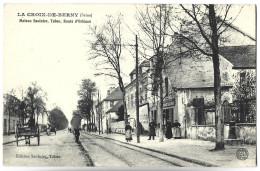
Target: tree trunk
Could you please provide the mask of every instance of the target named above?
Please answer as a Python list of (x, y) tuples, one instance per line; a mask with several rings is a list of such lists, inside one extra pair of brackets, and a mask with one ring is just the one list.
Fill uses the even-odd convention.
[(102, 108), (102, 104), (101, 107), (100, 115), (101, 119), (101, 129), (103, 135), (103, 119)]
[(218, 41), (217, 26), (216, 22), (214, 5), (209, 5), (209, 20), (212, 32), (211, 38), (212, 40), (212, 46), (211, 48), (213, 53), (213, 57), (214, 77), (214, 86), (215, 106), (215, 118), (216, 138), (216, 145), (214, 150), (221, 150), (225, 149), (224, 146), (224, 119), (223, 114), (221, 110), (221, 84), (220, 69), (220, 65), (218, 51)]
[(125, 125), (127, 125), (128, 121), (127, 114), (127, 110), (125, 96), (125, 91), (122, 92), (123, 96), (123, 100), (124, 110), (124, 117)]
[(8, 136), (10, 133), (10, 117), (11, 113), (9, 108), (8, 113)]
[(87, 118), (87, 132), (89, 132), (90, 125), (89, 122), (89, 115)]
[(163, 142), (164, 141), (163, 134), (164, 136), (163, 131), (163, 89), (162, 78), (162, 74), (160, 71), (159, 76), (160, 80), (159, 89), (159, 99), (158, 114), (160, 119), (159, 134), (159, 142)]

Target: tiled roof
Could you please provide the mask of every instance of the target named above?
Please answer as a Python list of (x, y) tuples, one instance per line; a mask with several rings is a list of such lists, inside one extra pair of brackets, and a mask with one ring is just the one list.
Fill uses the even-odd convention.
[[(144, 60), (140, 65), (139, 63), (139, 67), (143, 66), (144, 67), (149, 67), (150, 65), (149, 61), (148, 60)], [(131, 74), (135, 74), (136, 73), (136, 69), (133, 69), (131, 73), (130, 72), (130, 76)]]
[(122, 104), (123, 106), (123, 100), (119, 100), (113, 107), (106, 112), (106, 113), (113, 112), (118, 112), (118, 110), (121, 106)]
[(256, 68), (256, 54), (255, 45), (247, 45), (245, 46), (233, 46), (219, 47), (219, 54), (224, 57), (229, 61), (232, 63), (234, 68)]
[(102, 101), (109, 101), (122, 100), (123, 98), (122, 92), (121, 91), (119, 87), (118, 87), (112, 92), (111, 93), (111, 94)]
[[(172, 87), (179, 89), (183, 89), (200, 88), (210, 88), (214, 87), (214, 77), (213, 64), (211, 60), (210, 59), (200, 60), (195, 60), (191, 58), (183, 58), (180, 65), (176, 60), (176, 63), (171, 67), (165, 71), (166, 77), (168, 77), (170, 82), (169, 81), (169, 86)], [(225, 67), (227, 67), (228, 63), (223, 60), (225, 58), (221, 57), (220, 60), (220, 64), (221, 86), (224, 87), (228, 86), (228, 87), (232, 85), (232, 81), (231, 78), (232, 76)], [(231, 63), (229, 68), (231, 69)], [(225, 62), (225, 66), (224, 68), (224, 64)]]

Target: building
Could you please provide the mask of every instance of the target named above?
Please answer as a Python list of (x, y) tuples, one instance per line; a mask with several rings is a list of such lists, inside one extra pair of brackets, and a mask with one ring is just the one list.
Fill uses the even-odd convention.
[[(151, 92), (151, 77), (149, 76), (150, 72), (150, 61), (146, 60), (139, 65), (139, 95), (139, 120), (141, 127), (140, 133), (143, 134), (147, 134), (149, 130), (149, 120), (150, 122), (149, 116), (150, 104), (151, 99), (148, 98), (151, 97), (152, 90)], [(126, 101), (127, 111), (129, 116), (128, 120), (133, 129), (136, 130), (136, 78), (136, 71), (134, 68), (130, 74), (129, 73), (130, 79), (130, 83), (125, 87), (126, 93)]]
[[(4, 103), (3, 105), (3, 135), (7, 135), (8, 133), (9, 128), (10, 130), (9, 134), (10, 133), (15, 133), (15, 127), (17, 123), (19, 120), (18, 116), (13, 113), (9, 113), (9, 111), (6, 105)], [(8, 127), (10, 126), (10, 128)], [(10, 122), (10, 125), (9, 124)]]
[(122, 133), (124, 133), (125, 128), (124, 113), (124, 109), (123, 100), (119, 100), (114, 106), (109, 109), (106, 113), (107, 116), (110, 116), (111, 128), (111, 132)]
[(116, 88), (112, 87), (107, 91), (107, 97), (100, 102), (96, 107), (99, 112), (100, 110), (101, 116), (101, 118), (100, 118), (102, 121), (101, 126), (102, 132), (111, 132), (111, 124), (113, 120), (114, 120), (116, 116), (115, 115), (115, 110), (108, 111), (114, 106), (119, 106), (120, 102), (121, 100), (122, 102), (123, 97), (122, 93), (119, 87)]

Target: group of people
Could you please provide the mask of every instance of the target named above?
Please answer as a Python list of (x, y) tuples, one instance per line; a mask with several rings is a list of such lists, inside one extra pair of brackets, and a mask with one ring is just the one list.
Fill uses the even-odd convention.
[[(180, 128), (181, 125), (176, 119), (173, 125), (169, 119), (168, 119), (166, 123), (166, 128), (165, 135), (167, 139), (171, 139), (172, 137), (176, 138), (176, 139), (181, 137)], [(149, 139), (147, 140), (151, 140), (151, 137), (154, 141), (154, 137), (156, 136), (156, 128), (158, 127), (154, 120), (151, 120), (153, 121), (149, 123)], [(125, 138), (127, 142), (131, 142), (132, 139), (133, 141), (132, 134), (133, 129), (130, 125), (130, 123), (126, 123), (128, 124), (125, 127)]]

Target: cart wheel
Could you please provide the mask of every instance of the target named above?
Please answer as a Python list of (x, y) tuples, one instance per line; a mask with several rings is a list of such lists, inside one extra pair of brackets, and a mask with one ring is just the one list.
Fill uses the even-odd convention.
[(18, 147), (18, 128), (16, 126), (15, 131), (16, 143)]
[(38, 127), (38, 137), (37, 135), (38, 147), (40, 144), (40, 132)]

